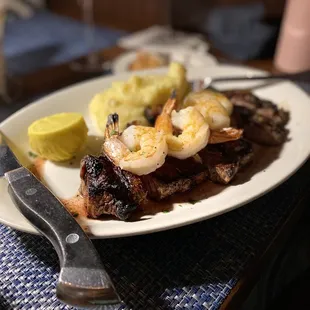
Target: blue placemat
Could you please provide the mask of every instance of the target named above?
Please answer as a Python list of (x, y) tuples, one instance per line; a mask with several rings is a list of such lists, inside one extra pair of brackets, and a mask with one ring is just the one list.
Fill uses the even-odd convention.
[[(303, 193), (309, 189), (310, 161), (288, 181), (275, 190), (251, 204), (219, 217), (193, 225), (165, 232), (142, 236), (107, 240), (95, 240), (94, 243), (99, 252), (106, 267), (124, 303), (118, 309), (218, 309), (237, 282), (245, 268), (261, 249), (263, 245), (277, 230), (290, 213)], [(55, 285), (58, 275), (58, 261), (56, 253), (48, 242), (41, 237), (25, 234), (0, 225), (0, 242), (1, 246), (0, 261), (0, 279), (1, 305), (7, 309), (74, 309), (58, 302), (55, 295)]]
[(90, 47), (84, 36), (84, 26), (80, 22), (45, 11), (40, 11), (29, 19), (10, 20), (7, 24), (5, 32), (4, 51), (7, 58), (9, 72), (13, 74), (23, 74), (37, 70), (41, 68), (67, 62), (71, 60), (87, 54), (91, 50), (100, 50), (115, 45), (118, 39), (126, 33), (126, 32), (104, 27), (96, 27), (94, 32), (95, 42)]

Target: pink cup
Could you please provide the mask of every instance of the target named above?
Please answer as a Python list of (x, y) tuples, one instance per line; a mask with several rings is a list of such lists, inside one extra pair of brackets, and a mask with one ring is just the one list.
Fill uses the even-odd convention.
[(274, 61), (275, 67), (280, 71), (292, 73), (310, 69), (310, 0), (287, 0), (287, 2), (282, 24)]

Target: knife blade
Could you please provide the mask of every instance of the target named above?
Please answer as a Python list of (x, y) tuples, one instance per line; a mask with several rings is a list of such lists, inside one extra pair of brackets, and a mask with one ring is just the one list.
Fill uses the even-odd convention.
[(30, 222), (35, 227), (52, 243), (59, 257), (61, 267), (59, 276), (56, 287), (56, 296), (62, 301), (70, 305), (78, 307), (97, 307), (99, 306), (109, 308), (113, 305), (120, 303), (120, 299), (109, 276), (105, 270), (100, 258), (96, 250), (91, 241), (77, 222), (48, 188), (43, 185), (27, 168), (21, 166), (11, 149), (6, 143), (0, 131), (0, 178), (5, 177), (8, 182), (8, 190), (12, 200), (22, 213)]

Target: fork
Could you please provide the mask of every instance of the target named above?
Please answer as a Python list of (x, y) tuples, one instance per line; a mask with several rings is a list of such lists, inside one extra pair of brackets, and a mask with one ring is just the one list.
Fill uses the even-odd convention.
[(296, 73), (287, 73), (275, 74), (263, 75), (249, 74), (238, 76), (211, 77), (207, 77), (203, 79), (197, 79), (192, 81), (193, 89), (212, 88), (211, 84), (215, 83), (226, 82), (249, 81), (261, 80), (264, 81), (273, 81), (288, 80), (296, 82), (310, 82), (310, 70)]

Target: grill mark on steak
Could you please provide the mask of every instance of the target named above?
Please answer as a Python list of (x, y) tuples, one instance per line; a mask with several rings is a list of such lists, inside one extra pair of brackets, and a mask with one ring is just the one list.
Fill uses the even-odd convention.
[(182, 160), (168, 156), (167, 155), (164, 165), (152, 173), (153, 176), (162, 182), (167, 183), (183, 178), (187, 178), (202, 172), (205, 171), (205, 166), (201, 163), (198, 162), (192, 157)]
[(177, 179), (168, 183), (162, 181), (153, 175), (145, 176), (142, 177), (143, 184), (144, 184), (150, 198), (157, 201), (164, 199), (177, 193), (185, 192), (204, 181), (208, 179), (208, 173), (206, 170), (198, 174), (194, 174), (190, 177)]
[(146, 197), (140, 178), (126, 171), (122, 170), (116, 166), (104, 155), (98, 157), (87, 155), (89, 156), (84, 157), (81, 163), (81, 182), (80, 191), (83, 197), (88, 216), (92, 218), (96, 218), (103, 214), (111, 214), (122, 220), (127, 220), (130, 216), (145, 199)]
[(210, 180), (215, 183), (219, 183), (225, 185), (231, 182), (236, 175), (238, 171), (253, 160), (253, 149), (251, 144), (243, 139), (237, 140), (224, 143), (209, 145), (203, 150), (199, 152), (199, 154), (205, 166), (208, 170)]
[[(239, 139), (239, 140), (216, 144), (212, 145), (210, 144), (204, 149), (198, 153), (201, 161), (197, 161), (192, 157), (185, 160), (182, 160), (171, 157), (167, 157), (164, 165), (151, 174), (161, 182), (165, 183), (174, 182), (180, 179), (193, 178), (198, 175), (207, 172), (206, 177), (215, 183), (226, 184), (230, 183), (240, 169), (252, 161), (253, 157), (253, 149), (251, 143), (243, 139)], [(197, 184), (197, 180), (193, 183)]]

